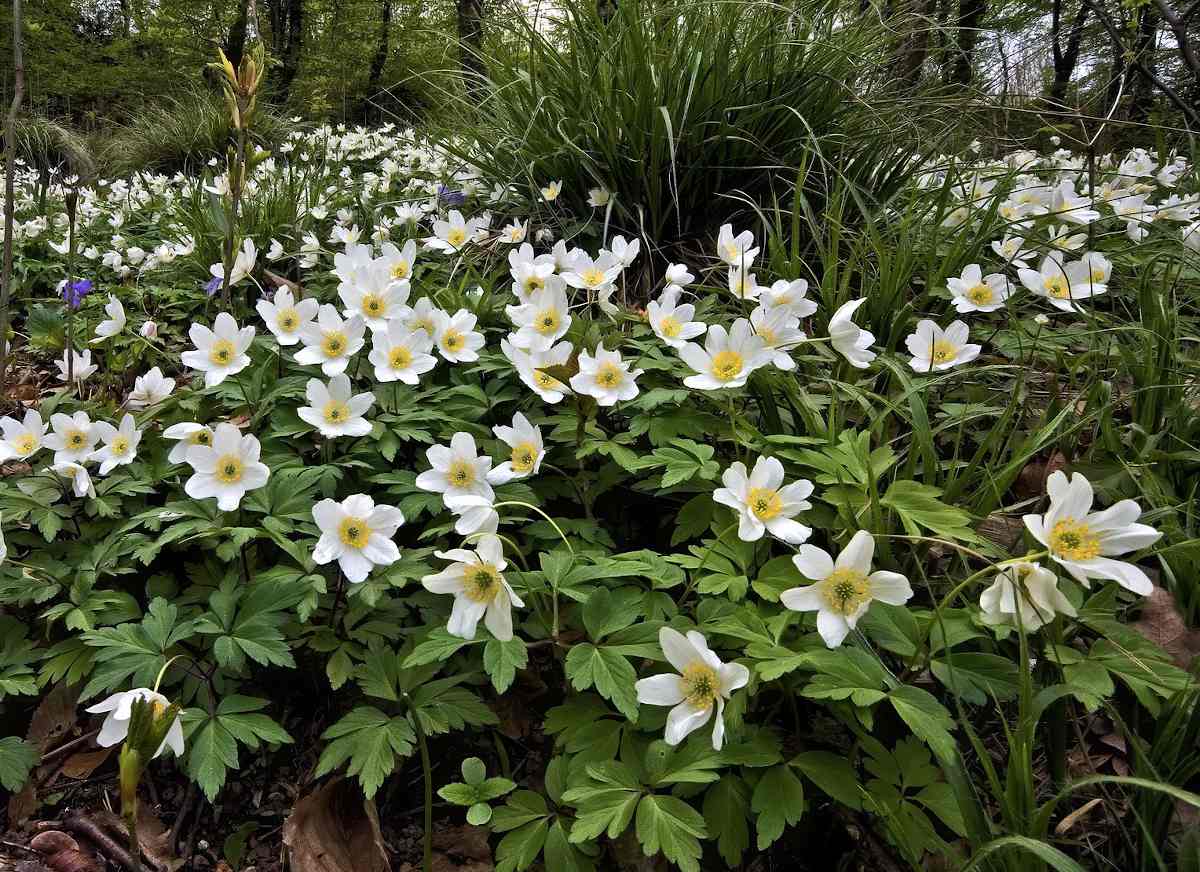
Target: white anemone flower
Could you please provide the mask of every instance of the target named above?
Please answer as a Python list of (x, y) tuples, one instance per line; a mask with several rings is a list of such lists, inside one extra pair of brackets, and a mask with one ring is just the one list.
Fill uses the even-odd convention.
[(108, 318), (100, 322), (95, 329), (95, 337), (91, 343), (97, 343), (116, 336), (124, 330), (127, 322), (126, 314), (120, 300), (115, 296), (110, 294), (104, 308)]
[(1093, 486), (1082, 474), (1076, 473), (1069, 478), (1061, 471), (1054, 471), (1047, 480), (1046, 486), (1050, 501), (1046, 514), (1025, 515), (1023, 520), (1030, 533), (1048, 549), (1050, 558), (1063, 567), (1074, 579), (1089, 587), (1091, 578), (1113, 580), (1134, 593), (1145, 596), (1152, 592), (1153, 586), (1147, 575), (1134, 564), (1111, 558), (1147, 547), (1158, 541), (1162, 534), (1147, 525), (1136, 523), (1141, 514), (1139, 505), (1132, 499), (1121, 500), (1100, 513), (1091, 511), (1094, 498)]
[[(170, 707), (170, 701), (160, 693), (147, 688), (137, 688), (132, 690), (116, 693), (85, 710), (90, 713), (106, 715), (96, 739), (97, 744), (103, 747), (112, 747), (124, 741), (128, 734), (134, 701), (141, 699), (150, 703), (158, 715)], [(176, 757), (182, 756), (185, 749), (181, 718), (178, 714), (153, 757), (159, 757), (168, 746)]]
[(732, 268), (750, 269), (760, 250), (754, 247), (754, 240), (753, 233), (747, 230), (735, 235), (730, 224), (724, 224), (719, 229), (717, 244), (718, 257)]
[(808, 317), (815, 313), (818, 309), (816, 302), (807, 298), (808, 284), (807, 280), (801, 278), (792, 280), (781, 279), (776, 281), (769, 286), (763, 286), (759, 297), (761, 304), (772, 308), (785, 307), (791, 310), (797, 317)]
[(767, 348), (763, 338), (755, 333), (751, 324), (746, 318), (738, 318), (727, 332), (723, 325), (711, 325), (706, 334), (704, 347), (691, 342), (679, 349), (679, 357), (697, 373), (683, 379), (686, 386), (704, 390), (742, 387), (753, 371), (768, 364), (774, 353)]
[(36, 410), (28, 409), (21, 420), (8, 416), (0, 418), (0, 462), (15, 459), (24, 460), (36, 454), (46, 443), (47, 425)]
[(1032, 250), (1025, 247), (1025, 238), (1018, 236), (1006, 236), (1001, 240), (992, 241), (990, 245), (993, 251), (999, 258), (1020, 268), (1027, 268), (1026, 260), (1036, 253)]
[(142, 437), (142, 431), (137, 428), (133, 415), (126, 413), (121, 420), (118, 427), (104, 421), (95, 421), (92, 426), (93, 431), (98, 437), (102, 444), (89, 455), (89, 461), (100, 462), (99, 475), (106, 475), (118, 466), (128, 465), (136, 458), (138, 446)]
[(532, 353), (515, 347), (506, 339), (502, 339), (500, 344), (502, 352), (513, 364), (522, 382), (537, 394), (543, 401), (553, 404), (560, 402), (570, 390), (568, 386), (550, 373), (549, 369), (566, 365), (573, 352), (572, 343), (565, 341), (559, 342), (548, 351)]
[(79, 411), (70, 416), (62, 413), (54, 413), (49, 421), (53, 431), (45, 437), (45, 447), (55, 451), (54, 463), (85, 463), (90, 458), (98, 436), (86, 412)]
[(1195, 251), (1200, 252), (1200, 220), (1183, 228), (1181, 232), (1183, 244)]
[(601, 187), (589, 188), (587, 201), (588, 205), (594, 208), (602, 208), (608, 205), (612, 198), (612, 194), (608, 190)]
[(635, 262), (640, 253), (640, 240), (636, 238), (627, 241), (623, 236), (615, 235), (611, 240), (607, 249), (623, 268), (627, 268)]
[(301, 330), (316, 318), (320, 304), (316, 299), (310, 298), (297, 301), (290, 288), (282, 287), (275, 292), (272, 300), (260, 300), (256, 305), (256, 309), (263, 321), (281, 346), (291, 346), (300, 342)]
[(1012, 283), (1003, 274), (995, 273), (984, 276), (979, 264), (969, 264), (963, 270), (960, 277), (948, 277), (946, 286), (952, 295), (954, 308), (960, 313), (995, 311), (1003, 307), (1012, 290)]
[(716, 713), (711, 745), (714, 749), (720, 751), (724, 742), (725, 727), (723, 717), (725, 704), (733, 692), (748, 684), (750, 673), (746, 666), (736, 663), (724, 664), (709, 647), (703, 635), (696, 631), (689, 631), (686, 636), (669, 627), (662, 627), (659, 634), (660, 646), (667, 660), (678, 674), (660, 674), (637, 681), (635, 687), (639, 703), (672, 707), (667, 718), (664, 739), (671, 746), (677, 745), (690, 733), (704, 726)]
[(495, 494), (489, 481), (492, 474), (492, 459), (488, 456), (479, 454), (474, 438), (470, 433), (461, 431), (453, 434), (449, 446), (433, 445), (427, 449), (426, 456), (432, 468), (419, 474), (416, 479), (416, 485), (423, 490), (444, 494), (444, 499), (462, 496), (478, 496), (491, 500)]
[(162, 434), (163, 438), (177, 442), (168, 453), (168, 461), (173, 464), (186, 463), (188, 452), (193, 445), (211, 446), (214, 434), (212, 428), (195, 422), (180, 422), (167, 427)]
[(621, 273), (623, 268), (619, 260), (609, 252), (602, 252), (594, 259), (582, 251), (574, 257), (569, 269), (562, 272), (561, 278), (571, 287), (592, 292), (599, 292), (610, 288)]
[(630, 364), (622, 359), (618, 350), (605, 350), (602, 340), (596, 347), (593, 355), (584, 350), (578, 356), (579, 372), (571, 377), (570, 386), (578, 394), (590, 396), (602, 407), (613, 406), (619, 401), (626, 401), (635, 398), (639, 392), (635, 379), (643, 373), (642, 369), (630, 370)]
[(679, 286), (671, 285), (657, 299), (649, 302), (646, 311), (647, 319), (656, 336), (669, 346), (676, 349), (681, 349), (691, 340), (704, 334), (708, 328), (705, 323), (694, 320), (695, 306), (687, 303), (681, 305), (678, 301)]
[(876, 341), (874, 335), (853, 323), (852, 318), (859, 307), (866, 302), (865, 298), (849, 301), (838, 308), (830, 319), (829, 326), (830, 341), (833, 348), (847, 360), (855, 368), (866, 369), (877, 355), (867, 349)]
[(1057, 308), (1069, 312), (1082, 312), (1076, 301), (1107, 293), (1107, 284), (1100, 282), (1093, 282), (1091, 274), (1091, 267), (1082, 261), (1076, 261), (1064, 264), (1061, 255), (1052, 252), (1043, 259), (1038, 270), (1020, 269), (1017, 276), (1025, 287)]
[(389, 274), (395, 280), (411, 280), (417, 260), (416, 240), (409, 239), (400, 249), (391, 242), (384, 242), (381, 247), (380, 259), (386, 266)]
[(806, 340), (806, 335), (800, 328), (800, 320), (794, 309), (789, 306), (767, 306), (759, 305), (751, 312), (750, 319), (756, 335), (763, 340), (766, 349), (770, 354), (770, 361), (778, 370), (791, 371), (797, 366), (789, 353)]
[(525, 241), (528, 231), (528, 223), (515, 219), (500, 230), (499, 237), (499, 241), (506, 244), (513, 245), (519, 245)]
[(731, 294), (739, 300), (753, 302), (758, 300), (765, 287), (759, 285), (755, 274), (742, 267), (731, 267), (728, 272), (728, 286)]
[(509, 338), (513, 345), (531, 351), (547, 351), (566, 333), (570, 326), (572, 319), (568, 311), (568, 301), (564, 286), (560, 283), (555, 286), (547, 286), (533, 291), (524, 304), (506, 307), (506, 313), (517, 329)]
[(261, 447), (256, 437), (251, 434), (242, 434), (234, 424), (221, 423), (215, 428), (210, 446), (198, 441), (190, 445), (186, 457), (194, 472), (185, 483), (185, 493), (195, 499), (216, 498), (218, 507), (223, 511), (235, 510), (246, 493), (266, 485), (270, 473), (269, 468), (259, 461)]
[(326, 385), (316, 378), (308, 380), (306, 387), (306, 395), (309, 405), (298, 409), (297, 414), (304, 421), (317, 428), (320, 434), (327, 438), (335, 438), (344, 436), (357, 437), (365, 436), (371, 432), (372, 424), (363, 417), (375, 401), (375, 395), (371, 391), (353, 395), (349, 377), (342, 373), (332, 377)]
[(199, 324), (193, 324), (189, 331), (189, 336), (196, 350), (182, 352), (181, 359), (185, 366), (203, 372), (206, 387), (218, 386), (228, 377), (245, 369), (251, 362), (247, 353), (255, 334), (255, 328), (251, 326), (240, 328), (232, 315), (227, 312), (221, 312), (215, 317), (212, 329)]
[(687, 265), (679, 263), (672, 263), (668, 265), (664, 275), (665, 282), (669, 285), (673, 285), (685, 287), (695, 281), (695, 277), (690, 271)]
[(804, 478), (784, 486), (784, 470), (780, 461), (772, 457), (760, 457), (749, 475), (744, 464), (740, 461), (732, 463), (722, 474), (723, 487), (715, 490), (713, 494), (714, 501), (731, 508), (737, 513), (739, 521), (738, 536), (744, 541), (757, 541), (767, 532), (786, 543), (795, 545), (806, 541), (812, 533), (810, 528), (792, 519), (796, 515), (813, 507), (807, 499), (814, 491), (812, 483)]
[(478, 361), (478, 352), (484, 345), (484, 335), (476, 330), (477, 316), (466, 309), (459, 309), (453, 315), (440, 310), (434, 313), (434, 331), (432, 335), (438, 351), (442, 358), (452, 363)]
[(502, 575), (506, 567), (501, 540), (493, 534), (484, 534), (477, 539), (474, 550), (462, 548), (434, 552), (438, 558), (453, 562), (445, 570), (422, 578), (422, 585), (432, 593), (453, 595), (454, 601), (447, 627), (448, 634), (459, 638), (474, 639), (480, 619), (494, 637), (502, 642), (513, 639), (512, 606), (525, 606)]
[(551, 287), (565, 289), (566, 285), (565, 281), (555, 274), (556, 265), (552, 257), (543, 254), (536, 260), (515, 262), (510, 271), (513, 280), (511, 288), (519, 303), (528, 303), (531, 295), (538, 290)]
[(404, 309), (397, 319), (409, 330), (423, 330), (432, 340), (436, 334), (436, 326), (441, 309), (436, 306), (430, 297), (421, 297), (411, 306)]
[(400, 321), (391, 321), (385, 330), (374, 332), (372, 340), (372, 349), (368, 356), (369, 362), (373, 365), (376, 379), (381, 382), (401, 381), (409, 385), (419, 384), (420, 375), (435, 368), (437, 360), (430, 352), (433, 346), (431, 337), (422, 329), (412, 330)]
[(345, 371), (351, 357), (361, 349), (364, 343), (365, 322), (357, 315), (344, 320), (339, 316), (335, 307), (325, 303), (319, 309), (316, 322), (307, 324), (300, 329), (300, 337), (304, 347), (294, 355), (296, 362), (303, 365), (319, 365), (326, 376), (333, 376)]
[(450, 210), (447, 220), (434, 220), (432, 226), (434, 235), (423, 240), (426, 248), (452, 253), (456, 253), (474, 238), (479, 225), (478, 219), (474, 218), (466, 220), (459, 210)]
[(395, 507), (375, 504), (372, 498), (365, 494), (354, 494), (339, 502), (332, 499), (321, 500), (313, 507), (312, 514), (321, 534), (312, 556), (315, 563), (323, 565), (336, 561), (348, 580), (353, 583), (364, 582), (375, 566), (389, 566), (400, 558), (399, 550), (392, 538), (404, 521), (401, 511)]
[(562, 190), (562, 180), (555, 180), (550, 182), (545, 186), (540, 188), (540, 193), (543, 199), (547, 202), (553, 202), (558, 198)]
[(1032, 632), (1051, 622), (1058, 613), (1073, 617), (1077, 615), (1076, 609), (1059, 589), (1057, 577), (1053, 573), (1034, 562), (1019, 562), (1005, 565), (980, 597), (981, 619), (990, 626), (1007, 626)]
[(496, 533), (499, 525), (499, 515), (494, 504), (494, 498), (487, 498), (480, 496), (457, 496), (445, 495), (444, 500), (446, 507), (456, 516), (455, 532), (465, 537), (479, 533)]
[(981, 351), (981, 345), (968, 343), (969, 329), (965, 323), (959, 320), (954, 321), (944, 329), (931, 320), (923, 318), (918, 324), (915, 331), (906, 338), (906, 347), (913, 356), (909, 364), (914, 371), (924, 373), (947, 370), (975, 359)]
[(339, 297), (345, 306), (344, 314), (347, 318), (359, 316), (372, 331), (384, 330), (388, 321), (398, 316), (406, 306), (410, 290), (409, 280), (403, 279), (399, 280), (392, 278), (390, 265), (378, 258), (366, 268), (357, 272), (353, 281), (340, 283), (338, 290)]
[(143, 375), (136, 378), (133, 388), (126, 400), (126, 407), (135, 410), (140, 410), (161, 402), (171, 395), (176, 385), (176, 379), (164, 377), (160, 368), (156, 366)]
[[(229, 276), (228, 285), (231, 287), (243, 280), (253, 271), (257, 258), (257, 250), (252, 238), (245, 238), (240, 249), (236, 254)], [(217, 279), (224, 279), (225, 271), (223, 263), (215, 263), (210, 266), (210, 274)]]
[(1076, 194), (1073, 180), (1067, 179), (1061, 182), (1054, 188), (1049, 211), (1058, 219), (1075, 224), (1089, 224), (1100, 218), (1100, 213), (1092, 207), (1092, 202), (1089, 197)]
[(72, 483), (72, 491), (76, 497), (95, 497), (95, 492), (90, 473), (85, 466), (80, 463), (69, 461), (53, 463), (48, 469), (61, 477), (70, 479)]
[(511, 448), (511, 457), (493, 469), (490, 478), (496, 485), (537, 474), (545, 454), (542, 436), (539, 427), (530, 423), (522, 413), (516, 412), (511, 426), (496, 425), (492, 428), (496, 437)]
[(86, 348), (81, 354), (71, 349), (67, 349), (60, 360), (54, 362), (59, 371), (59, 379), (65, 383), (68, 379), (68, 355), (70, 356), (73, 367), (73, 379), (77, 384), (81, 384), (98, 370), (98, 365), (92, 363), (91, 350)]
[(875, 600), (894, 605), (903, 605), (913, 596), (913, 590), (904, 575), (887, 571), (872, 571), (874, 542), (870, 532), (859, 530), (835, 560), (829, 553), (816, 546), (804, 544), (792, 559), (800, 574), (817, 583), (782, 591), (780, 601), (788, 608), (795, 611), (817, 611), (817, 629), (829, 649), (838, 647)]

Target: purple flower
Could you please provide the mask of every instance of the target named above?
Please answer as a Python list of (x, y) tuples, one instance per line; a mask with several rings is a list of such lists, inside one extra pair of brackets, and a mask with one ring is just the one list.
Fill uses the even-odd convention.
[(207, 295), (211, 297), (221, 288), (222, 280), (220, 277), (212, 277), (204, 286)]
[(77, 310), (81, 306), (83, 299), (93, 288), (93, 283), (87, 279), (81, 279), (73, 283), (69, 284), (64, 282), (62, 290), (63, 299), (67, 306), (73, 310)]
[(466, 195), (462, 191), (450, 189), (443, 184), (439, 184), (438, 193), (439, 199), (451, 206), (459, 206), (465, 203), (466, 199)]

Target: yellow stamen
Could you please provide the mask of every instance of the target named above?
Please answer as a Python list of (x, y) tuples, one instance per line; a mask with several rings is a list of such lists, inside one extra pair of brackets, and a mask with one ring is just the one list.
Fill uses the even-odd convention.
[(685, 701), (694, 707), (700, 709), (707, 709), (713, 706), (718, 698), (720, 687), (720, 681), (715, 669), (703, 662), (696, 662), (687, 666), (682, 672), (681, 679), (684, 689)]
[(377, 318), (382, 316), (386, 311), (386, 304), (382, 296), (375, 294), (367, 294), (363, 296), (362, 307), (363, 312), (369, 317)]
[(391, 267), (391, 276), (395, 279), (400, 280), (408, 278), (410, 271), (410, 267), (406, 260), (399, 260)]
[(298, 311), (294, 308), (288, 308), (279, 312), (277, 316), (277, 326), (282, 332), (289, 333), (294, 332), (298, 326), (300, 321), (300, 317)]
[(478, 603), (484, 603), (491, 602), (501, 590), (501, 575), (493, 564), (485, 562), (471, 563), (465, 572), (464, 581), (464, 594), (470, 599)]
[(747, 502), (751, 511), (759, 520), (766, 521), (779, 515), (783, 507), (783, 501), (777, 490), (766, 488), (752, 488), (747, 496)]
[(474, 465), (466, 460), (455, 460), (451, 464), (447, 472), (447, 479), (453, 487), (460, 488), (464, 488), (468, 487), (474, 483), (476, 478), (476, 471)]
[(511, 456), (511, 465), (514, 471), (522, 473), (530, 472), (533, 468), (538, 452), (537, 448), (532, 442), (523, 442), (514, 447)]
[(113, 441), (110, 446), (111, 453), (116, 456), (122, 456), (128, 453), (130, 449), (130, 442), (129, 438), (123, 435), (118, 435)]
[(25, 433), (15, 438), (14, 443), (14, 447), (19, 455), (30, 455), (38, 446), (38, 440), (33, 434)]
[(744, 361), (741, 355), (734, 351), (726, 350), (713, 355), (711, 365), (711, 373), (718, 381), (727, 382), (739, 377), (744, 365)]
[(954, 344), (947, 340), (936, 340), (933, 344), (931, 352), (931, 361), (934, 363), (946, 363), (954, 360), (958, 353), (959, 349)]
[(558, 311), (554, 309), (547, 309), (538, 314), (534, 324), (536, 331), (543, 335), (552, 335), (557, 332), (561, 323)]
[(333, 400), (326, 405), (323, 411), (324, 420), (329, 424), (335, 425), (344, 423), (350, 418), (350, 410), (347, 403)]
[(594, 376), (594, 381), (596, 385), (606, 388), (614, 388), (621, 384), (625, 375), (620, 368), (615, 364), (611, 363), (605, 363), (598, 368)]
[(76, 429), (67, 432), (66, 442), (69, 448), (76, 451), (82, 449), (87, 443), (87, 434), (83, 431)]
[(225, 339), (217, 339), (213, 343), (210, 349), (209, 356), (211, 362), (216, 365), (221, 366), (228, 365), (234, 358), (236, 351), (235, 347), (232, 341)]
[(976, 305), (986, 305), (992, 303), (994, 298), (994, 293), (991, 287), (985, 283), (980, 283), (969, 288), (965, 295), (968, 300)]
[(870, 586), (867, 576), (853, 569), (836, 569), (820, 583), (822, 594), (828, 606), (833, 610), (845, 616), (854, 614), (864, 605), (870, 601)]
[(1100, 552), (1099, 538), (1091, 529), (1087, 523), (1068, 517), (1056, 522), (1050, 532), (1049, 543), (1051, 552), (1061, 557), (1074, 561), (1085, 561), (1097, 557)]
[(343, 354), (348, 346), (348, 340), (345, 334), (339, 331), (324, 331), (321, 346), (321, 350), (324, 355), (329, 358), (337, 358)]
[(405, 346), (395, 346), (389, 351), (388, 358), (389, 365), (392, 369), (401, 370), (408, 368), (411, 365), (413, 358), (411, 351)]
[(1058, 275), (1045, 278), (1043, 282), (1044, 288), (1049, 296), (1056, 299), (1069, 299), (1071, 296), (1070, 286), (1068, 281), (1065, 276)]
[(454, 353), (462, 349), (465, 345), (465, 337), (462, 332), (454, 328), (450, 328), (443, 333), (441, 343), (442, 347), (449, 352)]
[(461, 246), (466, 241), (466, 233), (464, 228), (455, 227), (450, 229), (447, 234), (447, 242), (452, 246), (456, 248)]
[(666, 316), (660, 320), (659, 326), (659, 330), (662, 335), (668, 338), (675, 338), (679, 336), (682, 330), (682, 326), (674, 316)]
[(371, 532), (370, 526), (365, 519), (353, 517), (346, 517), (339, 525), (339, 538), (344, 545), (358, 549), (364, 548), (368, 543)]
[(218, 458), (215, 468), (215, 476), (217, 480), (225, 484), (234, 484), (241, 481), (244, 473), (244, 466), (240, 456), (233, 454), (228, 454)]

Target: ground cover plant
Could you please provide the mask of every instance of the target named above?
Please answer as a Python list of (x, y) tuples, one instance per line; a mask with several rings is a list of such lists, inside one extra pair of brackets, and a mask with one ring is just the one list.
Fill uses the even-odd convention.
[[(722, 121), (721, 94), (748, 69), (736, 50), (701, 106), (656, 73), (638, 28), (708, 36), (712, 53), (785, 22), (781, 66), (844, 71), (842, 49), (874, 45), (881, 35), (803, 21), (773, 6), (738, 21), (662, 16), (625, 3), (593, 33), (595, 12), (570, 21), (572, 69), (555, 69), (549, 42), (532, 50), (548, 96), (496, 54), (485, 60), (512, 115), (489, 111), (458, 129), (288, 123), (264, 113), (270, 66), (259, 47), (211, 66), (230, 134), (219, 154), (125, 174), (80, 176), (73, 165), (18, 161), (13, 178), (14, 281), (0, 429), (0, 784), (8, 792), (6, 845), (55, 869), (148, 868), (440, 869), (556, 870), (837, 868), (1019, 870), (1200, 869), (1195, 622), (1198, 616), (1196, 294), (1200, 270), (1200, 178), (1184, 142), (1151, 137), (1106, 153), (1063, 129), (1042, 130), (1018, 147), (920, 137), (858, 143), (870, 118), (913, 132), (913, 118), (836, 104), (835, 88), (769, 78), (752, 111)], [(808, 141), (773, 112), (770, 93), (793, 85), (826, 126)], [(606, 63), (630, 75), (628, 88), (588, 104), (569, 95)], [(657, 116), (647, 87), (674, 94)]]

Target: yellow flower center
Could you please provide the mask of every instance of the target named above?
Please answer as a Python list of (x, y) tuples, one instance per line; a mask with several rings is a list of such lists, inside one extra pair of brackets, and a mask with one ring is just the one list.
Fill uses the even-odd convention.
[(679, 336), (682, 330), (682, 326), (677, 319), (672, 316), (666, 316), (660, 320), (659, 326), (659, 330), (662, 335), (668, 338), (675, 338)]
[(931, 354), (931, 360), (935, 363), (946, 363), (954, 360), (958, 352), (958, 348), (952, 343), (947, 340), (938, 340), (933, 343)]
[(821, 582), (822, 593), (829, 608), (843, 615), (850, 615), (855, 613), (870, 600), (870, 588), (867, 576), (853, 569), (835, 569), (828, 577)]
[(1098, 267), (1093, 267), (1090, 272), (1090, 278), (1093, 283), (1101, 283), (1105, 281), (1105, 275), (1104, 270)]
[(452, 246), (457, 248), (465, 242), (466, 237), (466, 233), (464, 228), (455, 227), (450, 229), (447, 234), (447, 242)]
[(240, 457), (235, 454), (227, 454), (218, 458), (215, 468), (215, 478), (224, 484), (235, 484), (241, 481), (244, 473), (244, 465)]
[(72, 450), (81, 450), (87, 443), (87, 435), (83, 430), (74, 429), (67, 432), (66, 443)]
[(1044, 279), (1043, 284), (1044, 288), (1049, 296), (1056, 299), (1067, 299), (1071, 297), (1069, 283), (1065, 276), (1055, 275)]
[(425, 318), (423, 319), (414, 319), (411, 324), (413, 330), (419, 329), (424, 330), (427, 336), (432, 337), (436, 333), (432, 318)]
[(756, 334), (763, 339), (764, 343), (769, 346), (775, 346), (777, 339), (775, 332), (769, 328), (765, 327), (759, 327), (755, 329)]
[(971, 302), (977, 305), (985, 305), (991, 303), (994, 298), (994, 293), (990, 286), (984, 283), (980, 283), (969, 288), (965, 296)]
[(364, 518), (348, 517), (339, 522), (339, 538), (344, 545), (358, 549), (364, 548), (368, 543), (371, 532), (370, 526)]
[(530, 472), (533, 468), (538, 452), (537, 448), (532, 442), (522, 442), (513, 448), (511, 458), (511, 465), (514, 471), (522, 473)]
[(365, 314), (370, 317), (379, 317), (386, 312), (386, 304), (382, 296), (375, 294), (366, 294), (363, 299), (362, 304), (362, 309)]
[(1074, 561), (1085, 561), (1097, 557), (1100, 552), (1099, 538), (1091, 529), (1087, 523), (1068, 517), (1057, 522), (1051, 530), (1049, 538), (1050, 551), (1058, 556)]
[(741, 249), (736, 244), (730, 243), (725, 246), (725, 251), (726, 259), (730, 261), (736, 261), (741, 255)]
[(735, 296), (744, 300), (747, 292), (754, 287), (750, 282), (747, 276), (743, 275), (739, 275), (733, 282), (731, 288)]
[(581, 276), (587, 286), (594, 287), (598, 286), (604, 282), (605, 276), (604, 272), (595, 266), (584, 269)]
[(468, 461), (460, 459), (452, 462), (447, 473), (447, 478), (452, 487), (461, 488), (466, 488), (473, 484), (476, 478), (476, 471), (474, 465)]
[(687, 666), (682, 672), (681, 679), (683, 685), (685, 701), (694, 707), (700, 709), (708, 709), (714, 705), (719, 695), (720, 681), (715, 669), (703, 662), (696, 662)]
[(209, 356), (211, 362), (216, 365), (221, 366), (228, 365), (232, 360), (235, 354), (235, 347), (232, 341), (225, 339), (217, 339), (213, 343), (210, 349)]
[(19, 455), (30, 455), (38, 446), (38, 440), (33, 434), (25, 433), (15, 438), (14, 443), (14, 447)]
[(558, 380), (543, 370), (536, 368), (533, 372), (533, 379), (536, 384), (544, 390), (550, 390), (558, 387), (562, 384)]
[(594, 381), (598, 386), (606, 388), (614, 388), (621, 384), (624, 375), (621, 369), (615, 363), (606, 363), (598, 368), (594, 376)]
[(344, 354), (348, 345), (348, 341), (346, 335), (339, 331), (324, 331), (323, 338), (320, 347), (323, 354), (329, 358), (336, 358)]
[(523, 285), (524, 289), (527, 294), (545, 287), (545, 279), (536, 275), (529, 275), (524, 281)]
[(408, 368), (411, 365), (413, 358), (411, 351), (405, 346), (395, 346), (389, 351), (388, 358), (389, 365), (392, 369), (401, 370)]
[(463, 333), (457, 329), (451, 328), (443, 333), (441, 344), (444, 349), (450, 352), (456, 352), (462, 349), (465, 344), (465, 337)]
[(711, 365), (711, 373), (718, 381), (727, 382), (739, 377), (744, 365), (744, 361), (741, 355), (734, 351), (726, 350), (713, 355)]
[(188, 437), (189, 444), (193, 444), (207, 446), (211, 444), (212, 438), (212, 432), (206, 428), (196, 431)]
[(130, 442), (129, 438), (123, 435), (118, 435), (112, 442), (110, 446), (111, 453), (115, 456), (123, 456), (129, 452), (130, 448)]
[(279, 312), (277, 318), (277, 325), (280, 331), (287, 333), (294, 332), (298, 326), (300, 321), (300, 317), (298, 311), (294, 308), (288, 308)]
[(323, 411), (324, 420), (329, 424), (335, 425), (344, 423), (350, 418), (350, 410), (347, 404), (344, 402), (334, 400), (329, 402), (325, 407)]
[(403, 260), (399, 260), (391, 267), (391, 276), (395, 279), (400, 280), (408, 278), (410, 271), (410, 267), (407, 261)]
[(783, 501), (777, 490), (766, 488), (752, 488), (748, 494), (747, 503), (753, 515), (764, 522), (776, 516), (782, 511)]
[(539, 313), (536, 319), (534, 325), (537, 332), (543, 335), (552, 335), (558, 331), (561, 322), (558, 311), (554, 309), (547, 309)]
[(487, 603), (493, 600), (501, 588), (501, 575), (493, 564), (485, 562), (472, 564), (467, 568), (464, 578), (464, 594), (470, 599), (478, 603)]

